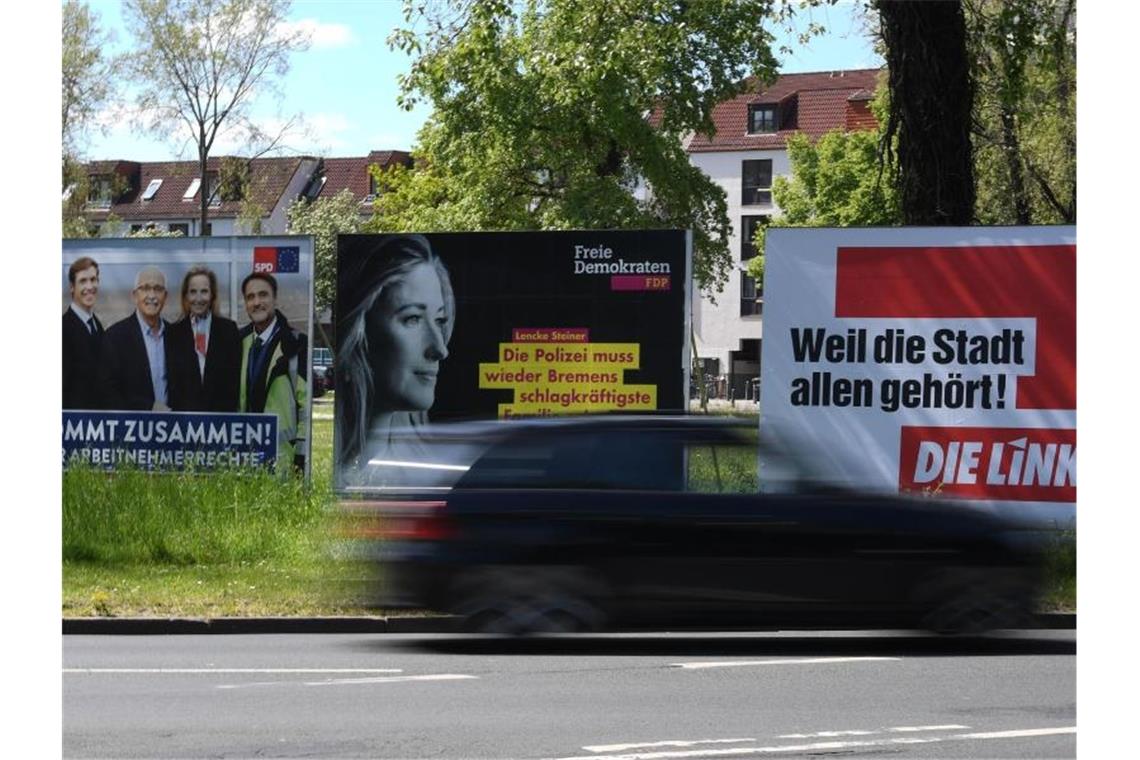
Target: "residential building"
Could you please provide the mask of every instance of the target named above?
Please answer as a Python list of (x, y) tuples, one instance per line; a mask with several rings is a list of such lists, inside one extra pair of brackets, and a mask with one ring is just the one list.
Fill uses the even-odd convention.
[(875, 129), (877, 123), (869, 107), (881, 69), (854, 70), (782, 75), (769, 87), (744, 93), (713, 108), (714, 136), (690, 135), (686, 145), (692, 163), (726, 190), (728, 214), (733, 226), (729, 247), (737, 262), (715, 304), (695, 291), (692, 307), (697, 352), (704, 362), (706, 376), (714, 379), (714, 394), (737, 399), (755, 398), (760, 367), (760, 348), (763, 336), (763, 293), (743, 270), (743, 264), (757, 253), (751, 244), (752, 232), (781, 211), (772, 196), (773, 178), (791, 173), (786, 143), (791, 134), (802, 133), (814, 140), (833, 130)]
[(410, 153), (406, 151), (390, 150), (388, 151), (371, 151), (367, 156), (355, 157), (334, 157), (322, 159), (313, 176), (312, 182), (319, 186), (311, 197), (318, 198), (330, 198), (347, 189), (359, 200), (361, 215), (366, 218), (372, 215), (372, 205), (378, 193), (376, 179), (369, 170), (374, 165), (383, 170), (399, 164), (411, 169), (413, 163)]
[[(203, 184), (197, 161), (139, 162), (124, 160), (93, 161), (86, 165), (90, 189), (84, 215), (94, 231), (103, 236), (121, 236), (146, 228), (180, 232), (185, 236), (200, 236), (200, 198), (204, 191), (210, 199), (206, 234), (215, 236), (251, 234), (278, 235), (287, 232), (287, 208), (297, 200), (329, 197), (346, 188), (359, 198), (362, 216), (371, 216), (376, 187), (368, 167), (375, 164), (384, 169), (396, 163), (411, 166), (411, 155), (404, 151), (371, 151), (367, 156), (332, 158), (306, 156), (245, 159), (237, 157), (214, 157), (207, 161), (207, 178)], [(234, 180), (227, 188), (218, 184), (225, 161)]]
[[(197, 161), (141, 162), (122, 160), (90, 162), (87, 166), (90, 188), (84, 214), (92, 227), (102, 236), (120, 236), (146, 228), (180, 232), (186, 236), (200, 236), (200, 198), (204, 191), (210, 199), (206, 235), (283, 234), (287, 225), (286, 211), (289, 205), (301, 195), (318, 163), (317, 159), (309, 157), (239, 159), (216, 157), (207, 161), (207, 175), (203, 183)], [(236, 171), (244, 174), (231, 190), (218, 187), (222, 164), (232, 160)]]

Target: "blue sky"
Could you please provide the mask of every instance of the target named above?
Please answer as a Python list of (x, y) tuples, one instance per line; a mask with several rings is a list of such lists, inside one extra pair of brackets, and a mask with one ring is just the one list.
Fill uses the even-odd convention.
[[(270, 126), (299, 111), (307, 124), (307, 134), (292, 133), (287, 142), (293, 151), (326, 155), (363, 155), (371, 150), (410, 149), (430, 109), (423, 105), (408, 113), (396, 106), (397, 75), (408, 70), (409, 58), (388, 48), (386, 41), (392, 29), (404, 24), (400, 0), (295, 0), (289, 19), (313, 32), (313, 43), (308, 50), (293, 56), (291, 68), (282, 85), (283, 97), (278, 104), (268, 97), (258, 100), (254, 110), (260, 122)], [(785, 36), (780, 37), (797, 51), (791, 56), (781, 56), (784, 71), (795, 72), (868, 67), (882, 65), (862, 31), (856, 3), (841, 3), (837, 6), (813, 9), (810, 18), (828, 28), (829, 33), (812, 41), (806, 49)], [(156, 139), (133, 130), (122, 113), (107, 112), (103, 120), (108, 126), (107, 134), (92, 133), (84, 154), (93, 159), (161, 160), (193, 157), (192, 145)], [(104, 26), (116, 31), (116, 50), (126, 50), (131, 40), (122, 23), (119, 0), (89, 0)], [(240, 151), (240, 144), (222, 139), (212, 152), (216, 155)]]

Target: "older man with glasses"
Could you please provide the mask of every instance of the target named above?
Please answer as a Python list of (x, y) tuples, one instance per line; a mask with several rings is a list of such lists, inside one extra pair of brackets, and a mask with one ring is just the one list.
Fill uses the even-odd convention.
[(169, 325), (161, 316), (167, 296), (165, 275), (155, 267), (146, 267), (138, 272), (132, 294), (136, 307), (133, 313), (105, 330), (102, 351), (101, 383), (106, 409), (166, 411), (178, 407), (177, 400), (169, 398), (167, 378), (171, 352), (166, 336)]

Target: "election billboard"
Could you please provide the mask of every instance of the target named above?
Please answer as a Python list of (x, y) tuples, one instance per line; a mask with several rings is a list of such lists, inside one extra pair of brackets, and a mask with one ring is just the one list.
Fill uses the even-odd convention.
[(313, 247), (312, 237), (149, 238), (64, 240), (61, 272), (63, 465), (79, 463), (109, 469), (120, 467), (166, 470), (260, 467), (308, 473), (309, 387), (310, 380), (309, 339), (312, 328)]
[(387, 484), (396, 476), (376, 462), (412, 463), (428, 457), (411, 434), (395, 444), (391, 430), (423, 430), (430, 423), (470, 420), (511, 420), (569, 414), (684, 410), (688, 377), (688, 328), (691, 238), (685, 230), (649, 230), (357, 235), (339, 236), (338, 258), (335, 443), (336, 481), (341, 487)]
[[(772, 228), (766, 239), (765, 306), (761, 375), (761, 434), (784, 445), (802, 448), (823, 477), (861, 488), (959, 499), (1033, 522), (1066, 524), (1076, 517), (1076, 228), (1065, 226), (1024, 227), (808, 229)], [(761, 458), (761, 488), (766, 486)]]

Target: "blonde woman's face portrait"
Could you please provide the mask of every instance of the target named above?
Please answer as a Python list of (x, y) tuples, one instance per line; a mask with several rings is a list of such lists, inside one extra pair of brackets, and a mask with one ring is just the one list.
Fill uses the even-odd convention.
[(386, 288), (368, 314), (366, 326), (370, 360), (375, 386), (375, 411), (425, 411), (432, 407), (440, 362), (448, 355), (445, 336), (450, 318), (444, 298), (440, 279), (434, 267), (428, 264), (419, 264), (403, 280)]

